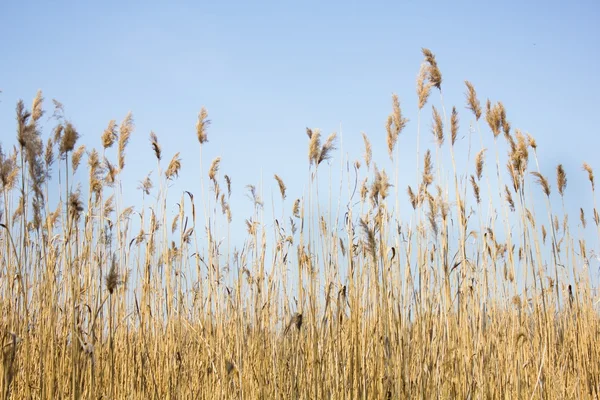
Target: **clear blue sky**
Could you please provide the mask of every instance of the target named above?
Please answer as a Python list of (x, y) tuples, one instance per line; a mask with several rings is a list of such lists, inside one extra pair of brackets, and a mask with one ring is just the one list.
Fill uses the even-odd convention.
[[(504, 101), (512, 126), (530, 133), (537, 139), (543, 171), (553, 179), (557, 162), (564, 163), (569, 179), (568, 191), (573, 207), (592, 205), (581, 163), (588, 160), (600, 176), (598, 114), (600, 107), (600, 2), (592, 1), (419, 2), (415, 1), (373, 2), (170, 2), (4, 1), (0, 6), (0, 140), (5, 147), (15, 144), (14, 105), (22, 97), (29, 106), (38, 88), (43, 90), (50, 116), (52, 98), (60, 100), (88, 146), (99, 147), (101, 133), (111, 119), (121, 120), (131, 109), (137, 126), (129, 147), (125, 173), (126, 193), (136, 205), (140, 194), (132, 189), (155, 165), (147, 137), (152, 129), (162, 142), (165, 161), (180, 150), (184, 167), (177, 187), (199, 193), (198, 168), (198, 144), (195, 133), (196, 116), (201, 106), (207, 106), (212, 122), (205, 151), (206, 165), (216, 156), (222, 156), (221, 172), (232, 176), (239, 203), (232, 205), (234, 217), (239, 224), (250, 215), (249, 203), (243, 196), (245, 184), (259, 184), (262, 172), (265, 201), (277, 190), (271, 175), (278, 172), (289, 186), (288, 207), (301, 195), (307, 180), (307, 139), (304, 127), (321, 128), (325, 135), (342, 127), (344, 149), (354, 160), (362, 154), (361, 130), (367, 133), (373, 142), (375, 160), (387, 160), (384, 122), (390, 110), (391, 93), (398, 93), (409, 123), (399, 142), (411, 178), (414, 174), (416, 119), (415, 79), (422, 58), (421, 47), (428, 47), (435, 53), (444, 78), (443, 89), (446, 108), (456, 105), (461, 115), (461, 135), (467, 134), (472, 115), (464, 107), (464, 79), (472, 81), (483, 104), (486, 98)], [(430, 106), (425, 111), (423, 143), (434, 147), (429, 133)], [(440, 102), (436, 92), (431, 101)], [(178, 201), (180, 189), (171, 200)], [(50, 122), (43, 133), (49, 135)]]

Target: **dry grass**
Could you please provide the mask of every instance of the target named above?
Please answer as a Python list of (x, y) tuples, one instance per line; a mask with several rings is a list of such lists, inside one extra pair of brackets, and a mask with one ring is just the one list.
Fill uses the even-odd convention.
[[(247, 188), (255, 213), (246, 218), (247, 236), (241, 249), (234, 249), (230, 239), (232, 178), (219, 175), (220, 156), (208, 167), (208, 192), (201, 172), (200, 193), (168, 194), (169, 183), (185, 171), (178, 152), (165, 166), (158, 136), (151, 132), (148, 154), (156, 159), (159, 173), (141, 179), (142, 205), (126, 206), (120, 189), (128, 142), (135, 128), (131, 113), (119, 124), (110, 120), (98, 150), (77, 146), (79, 135), (74, 124), (63, 119), (62, 104), (55, 102), (56, 127), (44, 146), (38, 121), (43, 113), (43, 94), (37, 93), (30, 112), (21, 101), (17, 106), (17, 147), (7, 153), (0, 147), (0, 331), (2, 354), (0, 392), (3, 398), (158, 398), (388, 399), (405, 398), (600, 398), (600, 327), (597, 292), (591, 285), (589, 260), (596, 245), (585, 242), (586, 214), (592, 215), (600, 238), (600, 218), (596, 209), (581, 204), (578, 229), (569, 225), (563, 201), (568, 195), (565, 168), (557, 165), (557, 195), (539, 168), (535, 140), (510, 127), (503, 104), (489, 102), (483, 111), (473, 85), (467, 81), (466, 103), (453, 108), (448, 122), (441, 92), (442, 76), (433, 52), (423, 48), (424, 60), (416, 81), (419, 115), (411, 132), (420, 131), (420, 117), (434, 87), (440, 90), (440, 109), (432, 107), (435, 156), (426, 148), (422, 171), (417, 164), (418, 182), (405, 197), (395, 152), (400, 135), (409, 126), (395, 94), (387, 124), (387, 153), (397, 167), (392, 175), (375, 165), (370, 139), (363, 133), (365, 169), (357, 159), (349, 168), (348, 207), (322, 211), (317, 178), (336, 148), (335, 132), (322, 145), (320, 130), (307, 128), (311, 188), (291, 204), (285, 202), (287, 188), (280, 175), (273, 175), (284, 205), (281, 218), (266, 220), (260, 190), (250, 184)], [(458, 111), (467, 107), (480, 134), (492, 135), (497, 146), (503, 132), (509, 154), (503, 162), (496, 146), (496, 161), (483, 162), (488, 149), (476, 149), (466, 171), (458, 172), (453, 148), (461, 146)], [(202, 147), (207, 145), (210, 123), (206, 109), (200, 110), (196, 127), (202, 169)], [(451, 182), (443, 181), (439, 161), (446, 145), (452, 158)], [(61, 197), (57, 204), (47, 204), (48, 186), (60, 181)], [(89, 184), (74, 184), (74, 170), (87, 164)], [(546, 199), (547, 221), (533, 205), (536, 194)], [(590, 182), (595, 205), (593, 167), (582, 165)], [(411, 207), (410, 217), (401, 221), (398, 206)], [(167, 218), (169, 206), (178, 204), (176, 218)], [(486, 130), (478, 122), (485, 111)], [(497, 179), (498, 191), (492, 190), (491, 178)], [(550, 201), (560, 195), (559, 206)]]

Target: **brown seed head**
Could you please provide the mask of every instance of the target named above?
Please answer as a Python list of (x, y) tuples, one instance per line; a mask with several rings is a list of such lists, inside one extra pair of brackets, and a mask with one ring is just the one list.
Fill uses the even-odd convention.
[(543, 242), (545, 245), (546, 237), (547, 237), (547, 233), (546, 229), (544, 225), (542, 225), (542, 236)]
[(34, 124), (39, 120), (44, 113), (42, 109), (42, 104), (44, 99), (42, 95), (42, 91), (40, 90), (39, 89), (33, 101), (32, 107), (31, 118), (31, 123)]
[(113, 255), (112, 261), (111, 263), (111, 267), (108, 274), (105, 279), (106, 285), (106, 287), (110, 294), (114, 294), (113, 293), (119, 283), (119, 276), (117, 272), (116, 263), (116, 256)]
[(432, 167), (431, 151), (427, 150), (425, 154), (424, 161), (423, 177), (422, 183), (426, 186), (430, 185), (433, 182)]
[(105, 149), (108, 148), (112, 147), (112, 146), (117, 139), (117, 135), (116, 131), (117, 127), (117, 124), (115, 120), (111, 120), (101, 136), (102, 144)]
[(538, 184), (542, 187), (543, 191), (546, 195), (548, 198), (550, 195), (550, 187), (548, 182), (546, 178), (538, 172), (531, 172), (531, 174), (535, 177)]
[(287, 334), (290, 328), (295, 328), (299, 331), (301, 328), (303, 322), (303, 318), (302, 313), (295, 313), (290, 320), (284, 331), (284, 335)]
[(181, 161), (180, 154), (178, 151), (173, 157), (171, 160), (167, 169), (165, 172), (165, 177), (168, 179), (173, 179), (178, 176), (179, 171), (181, 168)]
[(299, 218), (300, 218), (300, 199), (296, 199), (293, 206), (293, 213), (294, 217)]
[(331, 158), (331, 153), (336, 149), (335, 145), (335, 141), (337, 137), (337, 135), (334, 131), (334, 133), (330, 134), (326, 141), (323, 145), (319, 153), (318, 161), (316, 164), (318, 165), (323, 161), (327, 160)]
[(562, 165), (563, 164), (559, 164), (557, 167), (557, 184), (558, 190), (561, 196), (562, 196), (564, 195), (564, 191), (566, 187), (567, 183), (567, 179), (566, 174)]
[(228, 175), (224, 175), (224, 180), (225, 178), (227, 188), (228, 196), (229, 198), (231, 195), (231, 179)]
[(80, 216), (84, 209), (82, 201), (80, 199), (80, 193), (78, 189), (77, 191), (73, 191), (70, 195), (68, 205), (69, 213), (71, 220), (76, 222), (79, 220)]
[(362, 135), (365, 147), (364, 159), (367, 166), (367, 168), (369, 168), (371, 163), (372, 157), (372, 149), (371, 144), (366, 134), (362, 132)]
[(320, 138), (321, 134), (319, 129), (314, 129), (312, 133), (309, 138), (309, 154), (308, 154), (310, 165), (315, 164), (317, 166), (320, 155), (321, 146), (320, 142)]
[(152, 130), (150, 133), (150, 140), (152, 148), (158, 161), (162, 160), (161, 159), (161, 155), (162, 153), (160, 145), (159, 145), (157, 136)]
[(408, 186), (407, 191), (409, 198), (410, 201), (413, 208), (414, 209), (416, 209), (417, 205), (417, 201), (418, 201), (417, 197), (414, 193), (411, 187), (412, 186)]
[(459, 128), (459, 121), (458, 114), (455, 106), (452, 110), (451, 121), (451, 143), (453, 147), (456, 141)]
[(393, 109), (392, 113), (388, 117), (386, 126), (387, 134), (387, 138), (388, 152), (391, 160), (393, 157), (393, 151), (398, 139), (399, 135), (407, 124), (408, 120), (407, 118), (403, 118), (399, 100), (397, 95), (393, 93), (392, 98), (392, 103)]
[(202, 144), (208, 141), (207, 136), (207, 130), (211, 122), (208, 118), (208, 113), (206, 109), (202, 107), (199, 113), (198, 118), (196, 125), (197, 136), (200, 144)]
[(486, 106), (486, 120), (489, 126), (492, 131), (495, 139), (501, 132), (502, 122), (501, 113), (501, 109), (499, 103), (497, 103), (493, 106), (491, 106), (491, 103), (488, 99)]
[(435, 56), (429, 49), (422, 48), (422, 52), (425, 58), (425, 61), (429, 64), (428, 71), (428, 79), (432, 85), (441, 90), (442, 76), (436, 61)]
[(216, 157), (212, 162), (208, 173), (209, 179), (216, 182), (216, 175), (218, 171), (221, 159), (221, 157)]
[(280, 192), (282, 199), (285, 199), (286, 197), (286, 187), (284, 181), (276, 174), (275, 173), (274, 177), (278, 184), (280, 191)]
[(590, 165), (584, 162), (583, 167), (583, 168), (588, 174), (588, 178), (591, 184), (593, 192), (595, 189), (595, 182), (594, 177), (593, 170)]
[(427, 102), (433, 84), (427, 79), (427, 75), (428, 67), (427, 63), (423, 62), (420, 67), (420, 69), (417, 78), (417, 92), (419, 101), (418, 102), (418, 106), (419, 110), (422, 109)]
[(51, 137), (48, 139), (45, 151), (44, 160), (46, 168), (48, 171), (49, 174), (50, 172), (49, 170), (54, 161), (53, 141)]
[(471, 183), (476, 201), (479, 205), (481, 201), (480, 194), (480, 190), (478, 185), (473, 175), (471, 175), (470, 178)]
[(467, 93), (465, 94), (467, 99), (467, 108), (471, 110), (475, 116), (477, 121), (479, 120), (482, 114), (481, 106), (476, 94), (474, 87), (469, 81), (465, 81), (467, 88)]
[(138, 185), (138, 189), (142, 190), (142, 191), (145, 195), (149, 195), (150, 194), (150, 190), (153, 188), (153, 184), (151, 180), (149, 174), (145, 179), (141, 181), (139, 187)]
[(81, 159), (85, 150), (85, 146), (81, 145), (73, 152), (72, 157), (72, 163), (73, 172), (74, 174), (77, 170), (79, 165), (80, 165)]
[(441, 147), (444, 141), (443, 126), (443, 124), (441, 116), (438, 112), (435, 106), (432, 106), (433, 118), (433, 126), (432, 131), (436, 139), (436, 141), (439, 147)]
[(477, 153), (475, 161), (476, 165), (476, 169), (477, 179), (481, 181), (483, 167), (484, 165), (484, 156), (487, 149), (484, 148)]
[(508, 187), (508, 186), (505, 185), (505, 198), (508, 204), (509, 204), (510, 210), (514, 212), (515, 210), (515, 205), (510, 191)]
[(76, 143), (79, 138), (79, 134), (71, 122), (67, 122), (64, 127), (64, 133), (62, 134), (61, 141), (59, 145), (59, 153), (63, 159), (67, 153), (73, 150)]
[(121, 124), (119, 130), (118, 153), (118, 158), (119, 170), (123, 170), (125, 163), (125, 150), (130, 138), (131, 134), (134, 129), (133, 117), (131, 112), (129, 112), (124, 119)]
[(537, 144), (534, 138), (529, 134), (527, 134), (527, 138), (529, 146), (535, 151), (537, 148)]

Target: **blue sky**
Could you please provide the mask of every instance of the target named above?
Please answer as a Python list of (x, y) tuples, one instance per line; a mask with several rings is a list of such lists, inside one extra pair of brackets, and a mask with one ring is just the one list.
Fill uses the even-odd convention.
[[(416, 109), (415, 78), (422, 60), (421, 47), (428, 47), (436, 54), (443, 76), (444, 103), (449, 110), (455, 104), (460, 112), (462, 137), (467, 134), (472, 116), (464, 107), (465, 78), (473, 83), (483, 104), (486, 98), (503, 101), (512, 125), (537, 138), (542, 171), (554, 182), (556, 163), (564, 163), (569, 180), (568, 201), (575, 211), (581, 206), (591, 207), (591, 194), (580, 163), (587, 161), (599, 171), (597, 113), (600, 106), (600, 79), (597, 73), (600, 60), (600, 3), (594, 1), (416, 2), (170, 2), (11, 2), (0, 4), (0, 140), (5, 148), (15, 144), (14, 106), (20, 97), (30, 104), (38, 88), (43, 90), (50, 116), (52, 97), (61, 101), (87, 147), (100, 147), (100, 135), (111, 118), (119, 121), (131, 110), (137, 126), (127, 153), (125, 204), (139, 204), (137, 182), (156, 166), (147, 138), (150, 131), (156, 132), (163, 147), (165, 164), (175, 152), (181, 152), (183, 171), (172, 200), (178, 201), (182, 188), (199, 194), (198, 145), (195, 133), (196, 116), (201, 106), (207, 106), (212, 122), (204, 152), (206, 167), (215, 156), (222, 156), (221, 171), (232, 176), (234, 187), (233, 216), (240, 225), (251, 213), (250, 202), (242, 195), (246, 184), (261, 184), (265, 201), (278, 192), (272, 174), (280, 174), (289, 187), (288, 209), (307, 185), (307, 146), (306, 127), (321, 128), (324, 135), (342, 130), (344, 151), (353, 160), (361, 157), (363, 146), (360, 132), (367, 132), (373, 144), (374, 159), (386, 164), (385, 121), (391, 109), (391, 93), (397, 93), (409, 122), (400, 139), (401, 169), (414, 176)], [(434, 147), (430, 132), (430, 105), (423, 114), (423, 146)], [(485, 146), (492, 146), (491, 135), (483, 123)], [(439, 94), (433, 93), (431, 103), (439, 104)], [(44, 132), (46, 138), (52, 126), (50, 121)], [(338, 154), (331, 164), (339, 168)]]

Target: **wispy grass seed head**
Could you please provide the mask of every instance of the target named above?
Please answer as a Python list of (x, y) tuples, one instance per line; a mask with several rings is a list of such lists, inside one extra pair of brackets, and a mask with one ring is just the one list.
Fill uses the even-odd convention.
[(432, 105), (433, 123), (432, 131), (435, 137), (438, 146), (440, 147), (442, 146), (444, 141), (443, 126), (443, 122), (441, 116), (434, 105), (433, 107)]
[(276, 174), (275, 173), (274, 178), (278, 184), (281, 196), (283, 200), (286, 198), (286, 186), (284, 182), (281, 177), (280, 177)]
[(478, 100), (476, 92), (474, 86), (469, 81), (465, 81), (465, 85), (467, 86), (467, 91), (466, 95), (467, 101), (467, 108), (471, 110), (475, 116), (477, 121), (479, 120), (482, 114), (482, 110), (481, 108), (480, 101)]

